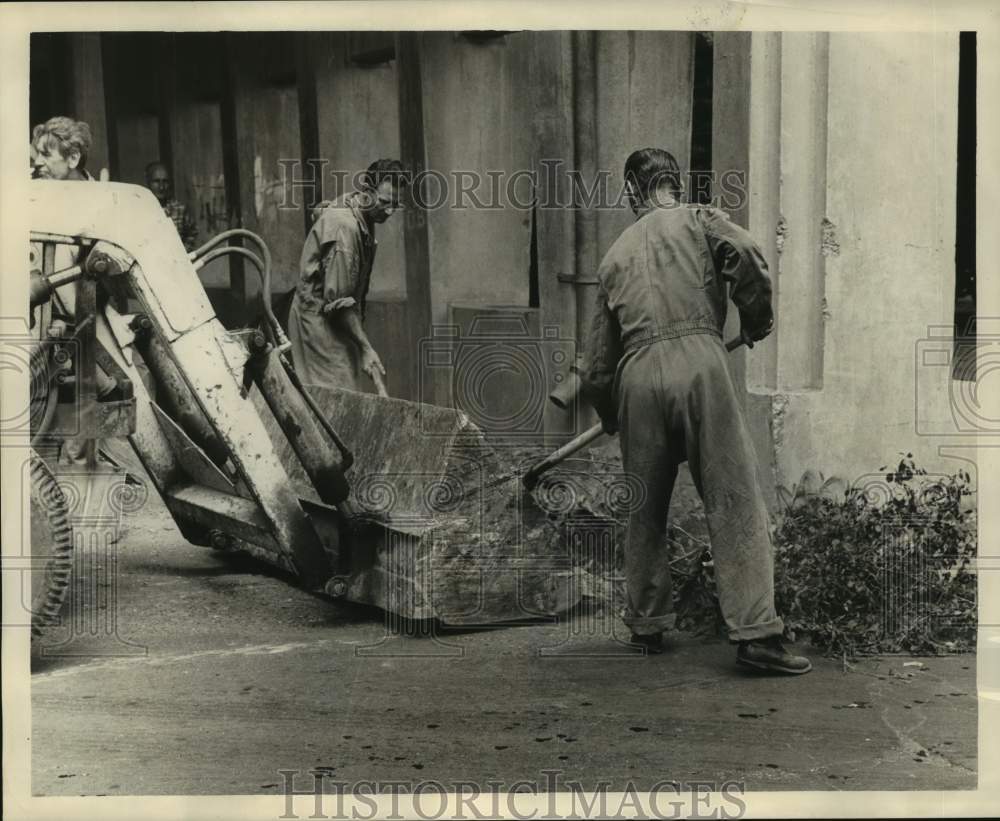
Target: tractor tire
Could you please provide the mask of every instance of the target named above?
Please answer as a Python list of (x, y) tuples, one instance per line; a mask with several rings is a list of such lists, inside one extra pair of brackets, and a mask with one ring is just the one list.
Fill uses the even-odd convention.
[(61, 613), (72, 579), (74, 540), (73, 531), (68, 518), (68, 502), (46, 462), (32, 449), (30, 459), (31, 494), (30, 499), (30, 533), (32, 564), (31, 577), (31, 633), (33, 642), (42, 637), (47, 629), (60, 621)]

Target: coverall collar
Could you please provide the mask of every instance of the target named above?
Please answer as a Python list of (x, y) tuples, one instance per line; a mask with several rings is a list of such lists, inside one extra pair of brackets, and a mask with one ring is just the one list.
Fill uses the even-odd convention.
[(349, 193), (345, 198), (345, 202), (350, 209), (356, 220), (360, 228), (363, 235), (366, 239), (372, 237), (372, 227), (368, 225), (368, 222), (358, 202), (360, 195), (357, 191)]
[(636, 222), (654, 210), (663, 208), (682, 207), (681, 201), (673, 197), (669, 199), (663, 202), (654, 202), (650, 200), (644, 201), (637, 211), (635, 216)]

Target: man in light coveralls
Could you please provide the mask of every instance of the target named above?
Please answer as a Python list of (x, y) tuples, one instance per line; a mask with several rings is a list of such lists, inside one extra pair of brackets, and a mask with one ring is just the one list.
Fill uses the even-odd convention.
[(632, 643), (650, 653), (664, 652), (662, 633), (675, 625), (666, 540), (667, 512), (679, 464), (686, 459), (706, 512), (720, 604), (731, 641), (738, 642), (737, 663), (757, 669), (794, 675), (810, 671), (809, 659), (791, 654), (782, 644), (783, 623), (774, 607), (773, 553), (756, 456), (730, 373), (722, 333), (727, 310), (727, 291), (740, 312), (742, 339), (750, 346), (772, 330), (771, 283), (763, 256), (746, 231), (735, 225), (718, 209), (681, 203), (681, 173), (675, 158), (664, 149), (648, 148), (631, 153), (625, 165), (625, 183), (636, 221), (620, 235), (600, 264), (597, 302), (582, 372), (584, 395), (597, 411), (607, 432), (619, 431), (624, 469), (645, 487), (645, 500), (630, 516), (624, 555), (627, 590), (626, 625), (632, 629)]

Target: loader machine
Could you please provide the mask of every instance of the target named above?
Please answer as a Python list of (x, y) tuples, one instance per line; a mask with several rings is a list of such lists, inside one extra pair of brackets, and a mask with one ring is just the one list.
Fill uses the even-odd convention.
[[(186, 541), (212, 549), (246, 553), (292, 574), (302, 587), (319, 595), (375, 605), (406, 620), (434, 619), (447, 624), (489, 623), (552, 614), (569, 608), (580, 598), (556, 528), (518, 488), (517, 470), (460, 411), (376, 395), (302, 385), (290, 360), (288, 341), (270, 306), (271, 259), (265, 242), (242, 228), (226, 231), (189, 254), (151, 192), (128, 184), (33, 181), (30, 196), (31, 423), (32, 633), (38, 637), (59, 620), (79, 544), (68, 502), (66, 475), (74, 477), (77, 496), (111, 499), (122, 492), (122, 471), (109, 467), (108, 442), (127, 442)], [(227, 330), (216, 317), (198, 274), (198, 268), (224, 255), (237, 255), (260, 271), (265, 318), (260, 327)]]

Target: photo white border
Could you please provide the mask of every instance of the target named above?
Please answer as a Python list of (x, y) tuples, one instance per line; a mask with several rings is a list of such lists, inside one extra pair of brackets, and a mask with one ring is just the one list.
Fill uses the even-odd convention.
[[(727, 2), (723, 0), (661, 4), (599, 0), (542, 3), (511, 0), (461, 2), (374, 0), (370, 2), (140, 3), (11, 3), (0, 6), (0, 239), (0, 316), (20, 315), (27, 302), (27, 277), (22, 275), (28, 228), (21, 203), (27, 199), (28, 39), (31, 31), (207, 30), (592, 29), (793, 30), (864, 31), (977, 30), (978, 143), (977, 230), (978, 315), (1000, 317), (1000, 278), (988, 268), (988, 261), (1000, 259), (1000, 235), (995, 218), (1000, 211), (1000, 133), (996, 106), (1000, 84), (1000, 4), (993, 2), (859, 2)], [(229, 796), (46, 798), (31, 797), (29, 637), (27, 629), (3, 631), (3, 806), (7, 818), (147, 818), (277, 818), (284, 810), (284, 796)], [(878, 817), (991, 816), (1000, 813), (1000, 746), (994, 734), (1000, 727), (1000, 629), (980, 630), (977, 664), (979, 707), (978, 791), (822, 792), (755, 792), (747, 794), (748, 817)], [(3, 447), (0, 454), (4, 507), (3, 540), (18, 532), (17, 511), (8, 507), (20, 501), (22, 449)], [(1000, 499), (1000, 455), (995, 448), (979, 447), (977, 455), (979, 500)], [(1000, 625), (1000, 573), (980, 575), (980, 624)], [(988, 503), (979, 505), (980, 546), (1000, 545), (999, 510)], [(0, 372), (0, 404), (4, 396), (27, 397), (26, 375)], [(19, 593), (4, 574), (4, 621), (18, 607)], [(299, 798), (295, 810), (304, 819), (312, 813), (312, 798)], [(988, 386), (991, 407), (1000, 407), (997, 376)], [(550, 805), (548, 796), (536, 797), (540, 819)], [(518, 807), (530, 809), (529, 796), (520, 796)], [(388, 814), (391, 798), (385, 795), (380, 806)], [(399, 808), (405, 815), (409, 801), (401, 798)]]

